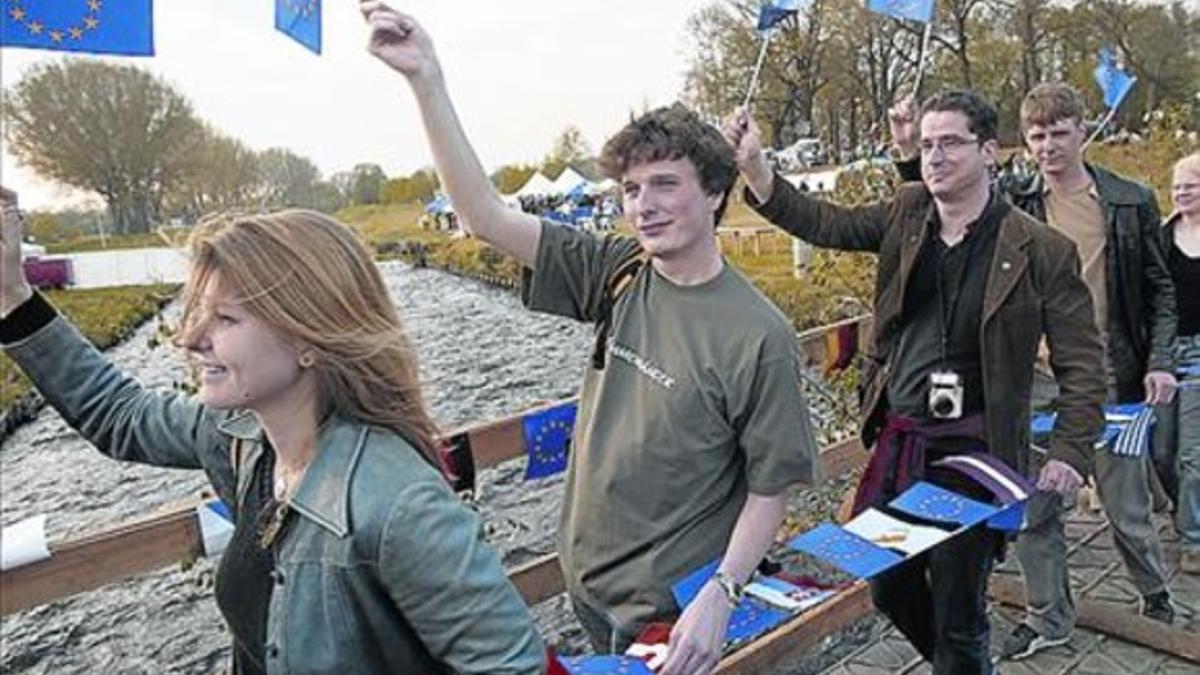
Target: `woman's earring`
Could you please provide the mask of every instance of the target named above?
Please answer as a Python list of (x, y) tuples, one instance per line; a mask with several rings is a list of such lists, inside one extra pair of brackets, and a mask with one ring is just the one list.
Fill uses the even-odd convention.
[(309, 368), (313, 366), (315, 362), (315, 360), (311, 353), (306, 353), (300, 356), (299, 361), (300, 366), (304, 368)]

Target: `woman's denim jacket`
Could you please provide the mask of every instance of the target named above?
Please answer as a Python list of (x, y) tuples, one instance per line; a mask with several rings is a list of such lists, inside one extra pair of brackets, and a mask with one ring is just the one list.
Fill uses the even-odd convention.
[[(266, 651), (270, 675), (321, 673), (540, 673), (545, 653), (529, 614), (492, 549), (483, 542), (480, 518), (462, 505), (437, 472), (394, 432), (333, 416), (321, 427), (318, 451), (291, 502), (298, 516), (278, 545), (269, 612)], [(240, 498), (262, 452), (262, 432), (253, 413), (214, 410), (182, 394), (150, 392), (118, 370), (60, 316), (27, 338), (4, 347), (52, 406), (103, 453), (117, 459), (163, 466), (205, 470), (218, 495), (228, 503)]]

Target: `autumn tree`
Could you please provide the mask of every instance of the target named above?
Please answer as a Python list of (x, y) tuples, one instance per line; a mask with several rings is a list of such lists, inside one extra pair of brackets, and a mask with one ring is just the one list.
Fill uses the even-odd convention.
[(434, 196), (440, 184), (436, 172), (429, 168), (425, 168), (417, 171), (409, 176), (390, 179), (384, 182), (380, 190), (380, 202), (386, 204), (400, 204), (427, 201)]
[(592, 157), (592, 152), (581, 131), (573, 125), (564, 129), (554, 141), (541, 166), (542, 172), (552, 179), (556, 177), (568, 166), (588, 161)]
[(259, 168), (257, 155), (241, 142), (222, 134), (211, 127), (204, 126), (200, 140), (184, 165), (185, 180), (178, 181), (167, 194), (166, 210), (169, 215), (182, 217), (189, 221), (212, 211), (235, 209), (253, 205), (259, 184)]
[(312, 161), (285, 148), (271, 148), (257, 154), (258, 200), (260, 208), (273, 209), (305, 206), (312, 188), (320, 181), (320, 171)]
[(186, 179), (190, 156), (203, 141), (203, 129), (187, 100), (165, 81), (137, 67), (71, 59), (35, 65), (22, 79), (4, 91), (2, 111), (6, 124), (6, 138), (16, 159), (42, 177), (99, 194), (105, 201), (116, 232), (145, 232), (160, 218), (164, 197)]
[(501, 167), (491, 175), (491, 179), (498, 192), (502, 194), (512, 194), (521, 188), (537, 170), (536, 167), (520, 164), (514, 164)]

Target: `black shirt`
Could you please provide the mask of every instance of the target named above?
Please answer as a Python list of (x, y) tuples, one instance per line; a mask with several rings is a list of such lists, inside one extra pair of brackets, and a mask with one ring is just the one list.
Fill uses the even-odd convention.
[(1179, 336), (1200, 336), (1200, 257), (1190, 257), (1176, 245), (1172, 245), (1169, 256), (1168, 265), (1176, 291), (1176, 299), (1178, 319), (1178, 328), (1177, 332)]
[(215, 598), (233, 639), (233, 675), (266, 675), (265, 647), (269, 606), (272, 588), (275, 557), (273, 547), (261, 545), (260, 538), (266, 520), (274, 514), (276, 504), (272, 494), (274, 452), (266, 447), (250, 480), (245, 499), (237, 510), (235, 531), (221, 559), (216, 576)]
[[(941, 223), (935, 207), (930, 208), (924, 242), (905, 291), (902, 312), (902, 325), (887, 391), (890, 412), (910, 417), (928, 419), (929, 374), (937, 370), (948, 370), (958, 374), (963, 387), (963, 416), (981, 412), (984, 406), (980, 343), (983, 303), (989, 270), (998, 237), (999, 224), (1012, 206), (993, 193), (980, 218), (968, 225), (964, 238), (953, 246), (947, 246), (940, 236)], [(944, 322), (947, 327), (945, 353), (942, 346)]]

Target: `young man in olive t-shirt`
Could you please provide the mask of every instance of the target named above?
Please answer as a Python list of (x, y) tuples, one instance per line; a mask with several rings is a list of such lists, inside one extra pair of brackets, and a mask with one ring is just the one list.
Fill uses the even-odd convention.
[[(779, 530), (786, 510), (786, 487), (814, 480), (817, 452), (800, 386), (793, 331), (787, 320), (721, 256), (714, 231), (737, 173), (732, 151), (716, 129), (680, 106), (655, 110), (632, 122), (606, 145), (601, 163), (623, 192), (625, 215), (637, 239), (603, 238), (563, 228), (503, 205), (460, 127), (428, 35), (410, 18), (374, 1), (361, 5), (372, 30), (370, 51), (406, 77), (416, 97), (440, 176), (466, 230), (515, 258), (531, 270), (526, 299), (530, 307), (592, 322), (604, 318), (602, 295), (616, 268), (641, 252), (648, 260), (612, 305), (610, 331), (600, 354), (605, 364), (586, 375), (572, 445), (560, 540), (564, 577), (579, 619), (599, 652), (621, 651), (647, 622), (675, 620), (663, 674), (708, 672), (720, 657), (732, 605)], [(670, 585), (713, 559), (720, 559), (717, 573), (682, 613), (671, 598)]]

